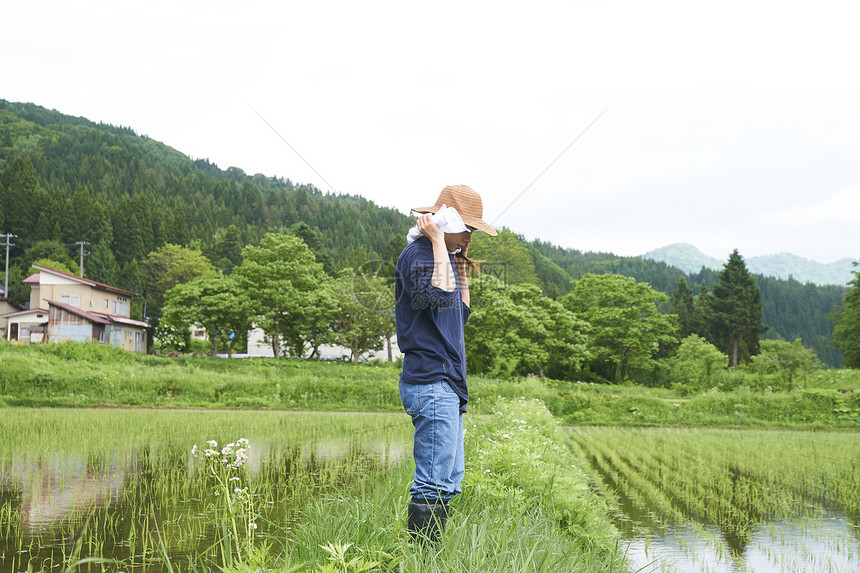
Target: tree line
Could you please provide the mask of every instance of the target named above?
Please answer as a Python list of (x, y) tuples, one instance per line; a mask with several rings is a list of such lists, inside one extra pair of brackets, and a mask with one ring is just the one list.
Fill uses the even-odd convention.
[[(0, 101), (0, 232), (16, 234), (11, 251), (10, 299), (24, 303), (30, 291), (22, 283), (34, 261), (54, 261), (77, 273), (79, 242), (84, 242), (86, 276), (142, 294), (133, 303), (133, 315), (157, 322), (162, 312), (164, 294), (152, 282), (145, 260), (165, 245), (177, 245), (201, 252), (219, 275), (230, 276), (242, 265), (247, 247), (259, 247), (268, 234), (295, 235), (310, 249), (328, 279), (335, 280), (344, 269), (362, 269), (375, 260), (390, 268), (405, 243), (405, 233), (414, 221), (396, 210), (380, 207), (360, 197), (323, 193), (312, 186), (295, 184), (289, 180), (247, 174), (236, 168), (223, 170), (205, 160), (194, 160), (152, 139), (136, 135), (130, 128), (101, 125), (29, 104)], [(492, 276), (521, 292), (518, 301), (523, 304), (536, 292), (553, 303), (564, 303), (586, 275), (622, 275), (664, 294), (653, 302), (661, 314), (682, 316), (671, 306), (683, 280), (696, 300), (711, 297), (720, 273), (706, 269), (689, 275), (662, 263), (604, 253), (584, 253), (535, 240), (530, 243), (506, 228), (498, 237), (483, 242), (477, 236), (471, 252), (485, 261), (482, 281), (490, 283)], [(799, 338), (829, 365), (838, 365), (841, 357), (832, 344), (833, 322), (826, 318), (850, 291), (843, 286), (824, 287), (757, 276), (753, 279), (761, 291), (762, 322), (768, 328), (759, 338), (790, 342)], [(757, 351), (752, 340), (737, 343), (740, 362)], [(549, 360), (543, 372), (559, 370), (559, 366)], [(635, 361), (621, 367), (621, 373), (636, 368)], [(595, 367), (608, 379), (613, 379), (608, 370)], [(717, 334), (700, 336), (717, 342)]]

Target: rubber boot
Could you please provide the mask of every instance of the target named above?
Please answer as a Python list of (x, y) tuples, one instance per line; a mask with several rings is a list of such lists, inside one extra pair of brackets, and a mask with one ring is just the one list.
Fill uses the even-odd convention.
[(426, 500), (413, 498), (410, 502), (408, 508), (408, 530), (412, 539), (422, 545), (428, 544), (433, 547), (444, 529), (448, 514), (448, 504), (440, 500), (430, 502)]

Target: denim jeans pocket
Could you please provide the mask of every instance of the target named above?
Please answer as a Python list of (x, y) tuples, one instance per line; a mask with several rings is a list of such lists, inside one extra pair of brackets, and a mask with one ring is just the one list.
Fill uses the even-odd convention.
[(405, 411), (411, 416), (415, 416), (420, 410), (422, 405), (421, 394), (421, 385), (411, 384), (401, 381), (400, 380), (399, 387), (401, 400)]
[(448, 381), (442, 381), (441, 384), (442, 389), (447, 393), (454, 393), (454, 392), (450, 385)]

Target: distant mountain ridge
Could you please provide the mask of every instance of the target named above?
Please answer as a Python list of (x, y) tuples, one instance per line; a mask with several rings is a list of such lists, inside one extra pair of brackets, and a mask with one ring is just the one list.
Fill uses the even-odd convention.
[[(802, 283), (812, 283), (818, 285), (838, 285), (843, 286), (853, 279), (853, 270), (852, 259), (846, 258), (827, 264), (817, 262), (789, 253), (770, 254), (745, 258), (746, 265), (751, 273), (774, 277), (785, 280), (792, 278)], [(694, 246), (686, 243), (675, 243), (647, 252), (639, 257), (665, 263), (688, 273), (698, 272), (703, 267), (718, 270), (722, 269), (724, 261), (705, 255)]]

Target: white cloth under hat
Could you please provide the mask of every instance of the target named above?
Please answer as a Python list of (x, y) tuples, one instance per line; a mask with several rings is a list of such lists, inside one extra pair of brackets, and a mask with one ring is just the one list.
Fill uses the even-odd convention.
[[(432, 219), (440, 228), (445, 233), (460, 233), (469, 230), (460, 215), (454, 207), (447, 207), (444, 203), (432, 217)], [(407, 237), (407, 244), (412, 243), (423, 235), (416, 225), (409, 230)], [(449, 254), (457, 254), (460, 250), (459, 248), (453, 251)]]

